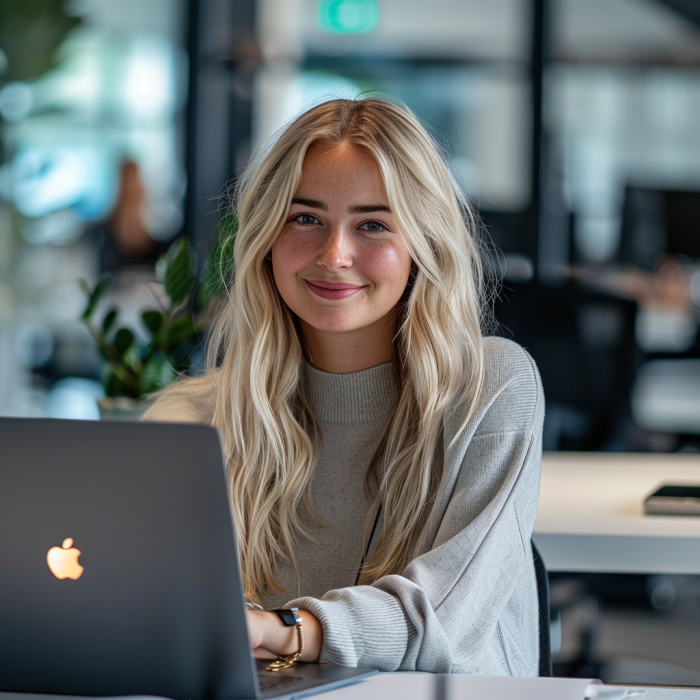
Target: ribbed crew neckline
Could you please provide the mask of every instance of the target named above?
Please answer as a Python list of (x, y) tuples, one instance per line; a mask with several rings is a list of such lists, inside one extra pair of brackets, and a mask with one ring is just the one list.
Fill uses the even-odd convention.
[(395, 403), (398, 393), (394, 371), (393, 363), (389, 362), (362, 371), (345, 374), (328, 373), (312, 367), (309, 363), (305, 363), (304, 391), (308, 404), (319, 421), (331, 423), (362, 423), (375, 422), (385, 418)]

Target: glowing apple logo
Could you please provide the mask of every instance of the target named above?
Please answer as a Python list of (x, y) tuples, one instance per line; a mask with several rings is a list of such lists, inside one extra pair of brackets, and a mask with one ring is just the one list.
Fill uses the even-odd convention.
[(69, 578), (75, 580), (79, 579), (84, 571), (84, 567), (78, 562), (78, 558), (81, 554), (81, 551), (73, 547), (73, 538), (66, 538), (63, 542), (61, 547), (52, 547), (47, 554), (47, 561), (49, 568), (55, 577), (59, 579), (64, 579)]

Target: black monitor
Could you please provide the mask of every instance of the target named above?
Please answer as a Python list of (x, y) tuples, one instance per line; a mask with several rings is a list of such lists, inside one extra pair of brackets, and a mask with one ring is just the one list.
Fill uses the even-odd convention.
[(623, 211), (622, 232), (619, 251), (619, 262), (633, 264), (648, 270), (653, 270), (656, 261), (662, 254), (693, 259), (700, 259), (700, 191), (688, 190), (668, 190), (634, 187), (630, 186), (626, 188)]
[(668, 254), (685, 256), (696, 259), (700, 259), (700, 191), (666, 191), (665, 196), (666, 250)]

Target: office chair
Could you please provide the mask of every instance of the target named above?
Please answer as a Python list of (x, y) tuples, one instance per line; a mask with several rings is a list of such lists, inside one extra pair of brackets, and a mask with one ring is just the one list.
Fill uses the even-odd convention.
[(572, 283), (553, 288), (534, 282), (521, 284), (508, 283), (494, 307), (495, 315), (505, 337), (510, 337), (530, 352), (537, 364), (541, 375), (547, 404), (543, 442), (546, 450), (579, 450), (588, 451), (625, 448), (625, 429), (630, 415), (629, 398), (637, 362), (635, 336), (636, 304)]
[(538, 675), (542, 677), (549, 677), (553, 676), (551, 654), (549, 584), (548, 575), (542, 558), (533, 541), (531, 542), (538, 597), (539, 646), (539, 670)]

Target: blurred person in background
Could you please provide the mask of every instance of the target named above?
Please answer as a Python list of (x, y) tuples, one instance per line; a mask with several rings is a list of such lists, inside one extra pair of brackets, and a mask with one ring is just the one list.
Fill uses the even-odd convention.
[(103, 272), (118, 272), (122, 267), (137, 264), (153, 264), (160, 253), (164, 251), (166, 245), (157, 243), (151, 236), (147, 228), (144, 216), (147, 194), (140, 173), (138, 164), (127, 159), (121, 165), (119, 172), (119, 183), (117, 199), (111, 212), (104, 224), (98, 229), (100, 257), (100, 266)]

